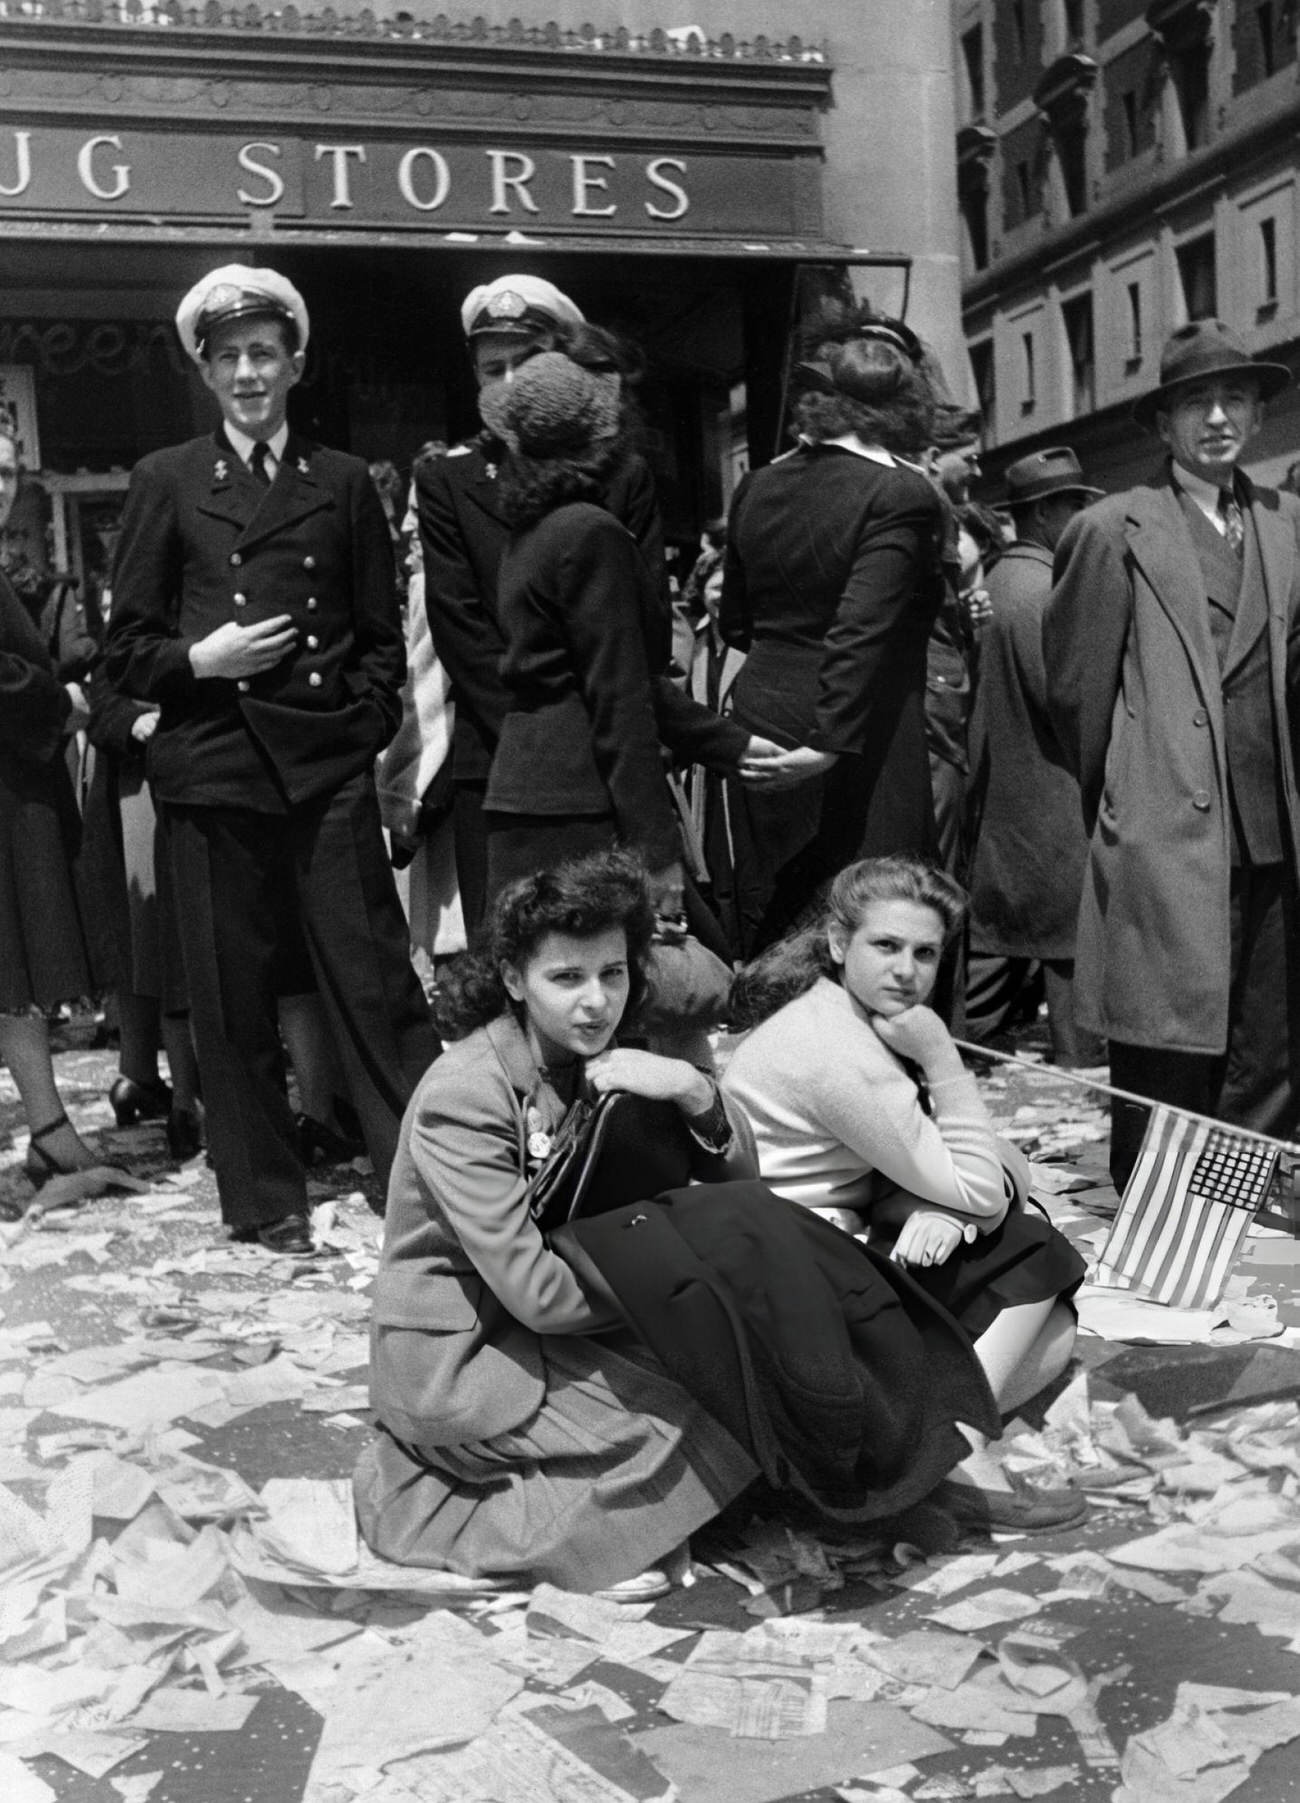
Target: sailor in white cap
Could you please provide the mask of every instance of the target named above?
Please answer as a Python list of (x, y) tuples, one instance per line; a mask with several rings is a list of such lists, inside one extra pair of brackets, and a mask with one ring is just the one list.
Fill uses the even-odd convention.
[(388, 526), (365, 462), (299, 437), (287, 423), (287, 400), (302, 373), (309, 323), (303, 297), (277, 272), (234, 265), (212, 271), (181, 302), (177, 330), (222, 409), (217, 432), (147, 456), (132, 473), (115, 568), (106, 667), (115, 686), (162, 709), (150, 749), (150, 781), (166, 821), (211, 1151), (224, 1219), (236, 1235), (283, 1253), (311, 1251), (305, 1174), (283, 1078), (275, 996), (316, 984), (377, 1175), (385, 1180), (405, 1103), (438, 1046), (410, 961), (407, 931), (380, 829), (372, 765), (399, 722), (405, 658)]

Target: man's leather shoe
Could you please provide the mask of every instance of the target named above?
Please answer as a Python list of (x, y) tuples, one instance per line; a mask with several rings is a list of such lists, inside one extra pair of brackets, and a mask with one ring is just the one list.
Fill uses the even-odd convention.
[(296, 1255), (311, 1255), (315, 1250), (307, 1218), (295, 1212), (256, 1231), (256, 1243), (277, 1254)]

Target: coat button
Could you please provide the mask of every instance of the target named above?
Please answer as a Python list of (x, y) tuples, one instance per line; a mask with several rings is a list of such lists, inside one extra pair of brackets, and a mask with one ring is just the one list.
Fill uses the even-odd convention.
[(318, 608), (319, 604), (317, 598), (313, 596), (307, 599), (305, 604), (308, 611), (315, 612)]
[(303, 568), (309, 571), (316, 569), (316, 560), (310, 553), (303, 558)]
[(319, 640), (317, 636), (313, 635), (309, 635), (306, 639), (306, 648), (313, 651), (319, 649)]
[(1195, 791), (1192, 797), (1192, 806), (1199, 811), (1210, 811), (1212, 800), (1210, 793), (1202, 789)]
[(233, 596), (233, 603), (236, 608), (247, 606), (247, 595), (241, 592), (236, 592)]
[(237, 551), (231, 553), (229, 557), (230, 566), (239, 567), (242, 563), (242, 555)]
[(237, 683), (237, 688), (240, 693), (247, 693), (250, 689), (250, 681), (241, 679)]
[(309, 674), (308, 681), (310, 687), (319, 688), (322, 684), (323, 678), (319, 672), (314, 671)]
[(1197, 727), (1203, 727), (1207, 725), (1209, 720), (1208, 713), (1203, 709), (1199, 709), (1194, 713), (1193, 722)]

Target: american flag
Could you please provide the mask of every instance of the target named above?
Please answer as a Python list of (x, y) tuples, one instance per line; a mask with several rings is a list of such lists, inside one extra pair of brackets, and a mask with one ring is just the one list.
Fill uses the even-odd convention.
[(1221, 1297), (1246, 1232), (1267, 1194), (1276, 1169), (1279, 1152), (1267, 1143), (1154, 1106), (1142, 1147), (1098, 1263), (1097, 1283), (1133, 1291), (1142, 1298), (1173, 1307), (1192, 1309), (1212, 1306)]

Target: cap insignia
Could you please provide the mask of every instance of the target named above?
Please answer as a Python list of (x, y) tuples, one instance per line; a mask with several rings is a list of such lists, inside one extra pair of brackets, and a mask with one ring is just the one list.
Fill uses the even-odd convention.
[(505, 290), (488, 300), (485, 310), (489, 318), (514, 320), (523, 316), (527, 310), (527, 301), (514, 290)]

